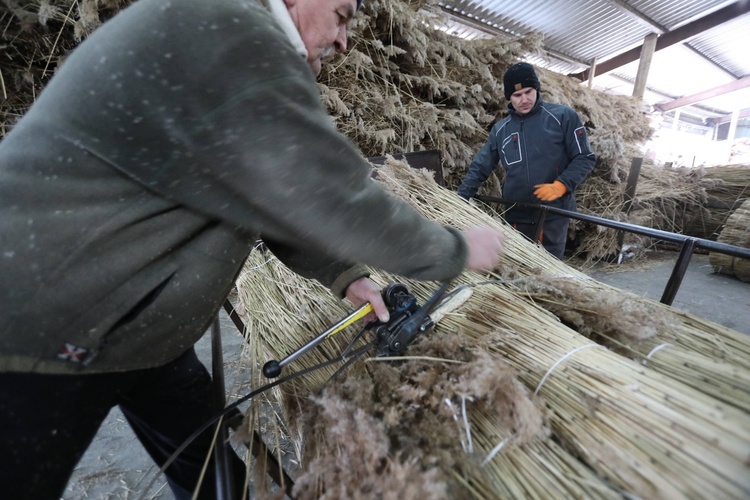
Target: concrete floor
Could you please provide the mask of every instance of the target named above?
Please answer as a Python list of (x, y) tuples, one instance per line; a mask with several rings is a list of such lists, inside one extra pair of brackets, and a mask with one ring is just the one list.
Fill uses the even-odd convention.
[[(119, 410), (113, 409), (91, 446), (76, 469), (63, 498), (69, 500), (86, 498), (95, 499), (124, 499), (155, 498), (168, 500), (174, 498), (162, 476), (157, 478), (152, 488), (144, 495), (143, 490), (156, 474), (157, 470), (134, 436)], [(710, 320), (746, 334), (750, 334), (750, 283), (743, 283), (735, 278), (713, 273), (707, 255), (693, 255), (687, 272), (673, 303), (673, 307)], [(632, 263), (627, 261), (619, 266), (599, 264), (583, 270), (595, 279), (657, 301), (661, 298), (677, 258), (677, 252), (654, 253), (647, 259)], [(222, 324), (225, 368), (228, 392), (235, 395), (249, 392), (249, 388), (243, 385), (243, 370), (239, 363), (242, 339), (231, 321), (222, 312)], [(200, 358), (210, 367), (210, 336), (206, 335), (196, 346)], [(574, 262), (569, 263), (575, 267), (580, 267)]]

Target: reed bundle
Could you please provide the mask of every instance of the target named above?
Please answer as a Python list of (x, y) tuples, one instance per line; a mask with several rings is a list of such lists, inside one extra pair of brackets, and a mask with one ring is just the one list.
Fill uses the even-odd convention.
[(518, 368), (526, 384), (545, 397), (552, 411), (552, 426), (556, 436), (570, 449), (604, 477), (625, 489), (643, 497), (720, 496), (739, 498), (747, 495), (749, 486), (746, 460), (750, 445), (747, 426), (750, 422), (747, 413), (719, 403), (715, 399), (613, 353), (571, 331), (566, 331), (542, 310), (522, 303), (511, 312), (499, 313), (513, 299), (496, 288), (486, 291), (485, 302), (474, 311), (468, 311), (463, 318), (446, 318), (446, 328), (454, 327), (478, 339), (498, 330), (516, 332), (511, 340), (493, 343), (492, 350)]
[[(732, 245), (746, 248), (750, 248), (750, 200), (745, 200), (729, 217), (724, 227), (721, 232), (717, 241)], [(743, 282), (750, 282), (750, 260), (714, 252), (709, 255), (709, 261), (712, 265), (715, 271), (724, 274), (735, 276)]]
[[(337, 367), (325, 368), (282, 386), (284, 418), (297, 436), (304, 436), (304, 472), (296, 479), (295, 494), (298, 498), (341, 497), (379, 496), (432, 498), (461, 497), (491, 498), (501, 496), (544, 498), (551, 495), (596, 498), (618, 498), (619, 492), (548, 436), (545, 406), (519, 382), (514, 369), (497, 357), (491, 358), (464, 336), (438, 330), (408, 363), (359, 363), (329, 382)], [(285, 356), (349, 310), (316, 283), (299, 278), (274, 259), (255, 251), (238, 281), (241, 303), (246, 307), (248, 336), (261, 338), (267, 350), (266, 358), (253, 358), (256, 363)], [(290, 365), (291, 371), (302, 370), (338, 356), (355, 333), (350, 330), (333, 337), (320, 348)]]
[[(536, 280), (546, 280), (547, 284), (554, 283), (562, 297), (557, 301), (572, 310), (568, 319), (573, 325), (575, 313), (586, 314), (594, 308), (599, 311), (596, 332), (592, 328), (592, 315), (588, 314), (586, 323), (589, 335), (606, 337), (613, 331), (620, 332), (622, 338), (634, 340), (646, 338), (661, 343), (677, 343), (692, 351), (705, 354), (708, 359), (730, 363), (745, 369), (750, 367), (750, 339), (740, 333), (699, 319), (650, 300), (644, 299), (590, 279), (584, 274), (559, 261), (499, 220), (469, 206), (463, 200), (435, 184), (429, 173), (416, 171), (403, 162), (389, 160), (378, 172), (378, 178), (388, 190), (406, 201), (426, 217), (446, 225), (461, 228), (471, 225), (495, 225), (506, 233), (506, 253), (503, 264), (505, 278), (523, 278), (520, 282), (532, 283)], [(561, 292), (566, 279), (575, 283), (567, 286), (567, 292)], [(614, 306), (608, 307), (605, 297), (613, 297)], [(558, 307), (557, 313), (565, 308)]]
[[(660, 337), (666, 333), (672, 344), (644, 356), (643, 344), (634, 359), (647, 359), (647, 364), (636, 363), (589, 340), (562, 324), (550, 303), (562, 301), (527, 285), (539, 276), (574, 283), (573, 288), (586, 289), (593, 281), (551, 257), (503, 224), (434, 184), (427, 173), (413, 171), (400, 162), (389, 161), (378, 173), (378, 180), (430, 218), (459, 227), (479, 223), (499, 224), (507, 233), (507, 250), (503, 264), (504, 274), (489, 280), (469, 272), (457, 284), (474, 284), (475, 294), (464, 313), (445, 317), (433, 337), (456, 337), (448, 350), (419, 342), (409, 354), (424, 354), (437, 348), (436, 361), (412, 360), (383, 368), (350, 369), (332, 382), (311, 411), (299, 399), (318, 390), (332, 372), (300, 381), (286, 392), (284, 408), (296, 417), (290, 420), (301, 422), (309, 415), (306, 437), (318, 436), (311, 446), (317, 466), (302, 484), (321, 480), (329, 487), (324, 469), (337, 478), (342, 478), (341, 460), (355, 460), (367, 452), (347, 448), (326, 424), (310, 433), (313, 423), (341, 421), (328, 406), (345, 407), (350, 420), (367, 415), (371, 426), (385, 418), (385, 434), (393, 444), (405, 429), (387, 427), (405, 415), (437, 413), (441, 407), (419, 398), (438, 385), (457, 408), (460, 395), (472, 395), (464, 386), (433, 382), (449, 371), (451, 380), (461, 380), (461, 375), (450, 371), (445, 360), (461, 361), (470, 374), (488, 357), (507, 374), (507, 362), (522, 385), (544, 397), (553, 436), (546, 437), (543, 425), (521, 440), (509, 412), (499, 414), (490, 394), (478, 390), (472, 397), (483, 404), (467, 404), (467, 421), (486, 464), (482, 467), (468, 467), (460, 447), (452, 452), (453, 461), (436, 459), (433, 453), (410, 455), (414, 448), (428, 445), (433, 434), (428, 432), (405, 449), (395, 446), (369, 459), (399, 466), (387, 471), (401, 477), (403, 463), (393, 457), (416, 460), (424, 470), (432, 470), (414, 456), (453, 472), (444, 492), (464, 488), (480, 498), (502, 495), (546, 496), (571, 486), (557, 468), (576, 471), (571, 494), (597, 497), (626, 492), (648, 497), (721, 495), (738, 499), (749, 493), (747, 461), (750, 450), (746, 385), (725, 396), (728, 378), (747, 380), (748, 341), (737, 334), (641, 298), (627, 296), (611, 309), (639, 300), (655, 309), (632, 317), (632, 326), (612, 309), (589, 333), (593, 338), (611, 335), (613, 330), (654, 330), (643, 335), (648, 342), (665, 342)], [(272, 285), (286, 290), (266, 295), (265, 291), (241, 301), (248, 306), (268, 308), (248, 312), (250, 322), (254, 313), (261, 315), (251, 330), (278, 357), (321, 331), (346, 309), (335, 303), (325, 307), (320, 301), (327, 293), (316, 294), (312, 285), (271, 262), (264, 265), (253, 264), (238, 284), (241, 294)], [(408, 394), (389, 413), (382, 408), (362, 409), (367, 400), (383, 401), (382, 393), (396, 387)], [(543, 409), (533, 395), (525, 395), (516, 385), (502, 385), (514, 389), (516, 407)], [(336, 356), (343, 348), (342, 339), (316, 354), (309, 363)], [(302, 332), (295, 342), (275, 338), (279, 319), (296, 322), (283, 330), (288, 336)], [(567, 308), (583, 315), (593, 303), (566, 296)], [(428, 295), (431, 285), (407, 283), (421, 298)], [(460, 443), (460, 435), (450, 434), (451, 425), (432, 422), (428, 427), (441, 429)], [(638, 350), (618, 339), (614, 345), (630, 352)], [(745, 401), (734, 406), (720, 402), (720, 397)], [(413, 380), (430, 380), (430, 385), (413, 387)], [(377, 274), (381, 285), (396, 278)], [(584, 475), (587, 468), (596, 471), (596, 481)], [(409, 368), (423, 375), (402, 377)], [(506, 446), (492, 456), (492, 449), (505, 441)], [(682, 381), (695, 376), (695, 389)], [(608, 288), (597, 284), (593, 296)], [(336, 453), (327, 448), (325, 442), (335, 443)], [(366, 391), (353, 381), (365, 381)], [(512, 454), (517, 447), (524, 460)], [(466, 350), (479, 353), (466, 358)], [(407, 433), (420, 426), (407, 426)], [(453, 415), (442, 415), (450, 423)]]
[(656, 302), (640, 300), (638, 296), (608, 286), (591, 279), (584, 283), (577, 279), (568, 279), (548, 276), (521, 280), (515, 287), (543, 308), (555, 314), (562, 322), (589, 338), (626, 357), (630, 358), (731, 406), (750, 412), (750, 345), (742, 334), (715, 324), (685, 315), (677, 321), (669, 307)]
[(684, 214), (681, 233), (707, 239), (716, 240), (729, 217), (750, 195), (750, 165), (736, 164), (738, 165), (724, 165), (702, 168), (692, 171), (694, 176), (698, 178), (700, 183), (705, 188), (705, 199), (700, 203), (684, 203)]
[(732, 165), (723, 165), (715, 166), (703, 169), (703, 175), (705, 179), (713, 181), (711, 187), (707, 190), (709, 198), (707, 205), (712, 207), (733, 209), (737, 207), (750, 197), (750, 164), (736, 164)]

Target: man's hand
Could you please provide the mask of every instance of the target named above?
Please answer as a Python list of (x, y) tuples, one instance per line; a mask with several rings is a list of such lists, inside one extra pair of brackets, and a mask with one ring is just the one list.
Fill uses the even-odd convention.
[[(363, 277), (356, 280), (349, 285), (346, 290), (346, 297), (356, 308), (368, 301), (372, 306), (375, 313), (379, 320), (384, 323), (389, 320), (389, 313), (381, 295), (381, 289), (372, 281), (368, 277)], [(371, 314), (364, 318), (369, 321), (373, 319)]]
[(556, 180), (549, 184), (540, 184), (533, 186), (536, 188), (533, 194), (543, 201), (552, 201), (557, 199), (567, 193), (567, 189), (563, 183), (557, 180)]
[[(471, 270), (482, 271), (491, 271), (497, 266), (504, 247), (504, 235), (500, 230), (488, 227), (475, 226), (466, 229), (462, 232), (468, 247), (468, 255), (466, 267)], [(356, 307), (368, 302), (372, 305), (375, 313), (379, 320), (384, 323), (389, 320), (389, 312), (383, 300), (380, 287), (368, 278), (364, 277), (356, 280), (347, 287), (345, 297)], [(365, 319), (374, 319), (369, 316)]]
[(496, 267), (503, 252), (504, 246), (504, 235), (500, 230), (488, 227), (475, 226), (468, 228), (463, 231), (463, 235), (467, 243), (468, 251), (467, 268), (472, 270), (481, 271), (491, 271)]

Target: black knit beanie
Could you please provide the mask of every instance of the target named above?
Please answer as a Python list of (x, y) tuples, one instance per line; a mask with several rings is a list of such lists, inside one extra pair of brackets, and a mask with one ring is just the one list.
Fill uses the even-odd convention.
[(521, 89), (530, 87), (540, 91), (540, 82), (532, 65), (525, 62), (519, 62), (510, 66), (504, 75), (503, 80), (505, 97), (509, 101), (512, 94)]

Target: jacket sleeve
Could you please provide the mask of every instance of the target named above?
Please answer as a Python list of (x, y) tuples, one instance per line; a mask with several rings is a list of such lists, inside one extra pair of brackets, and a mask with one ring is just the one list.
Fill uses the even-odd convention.
[(476, 155), (470, 165), (467, 173), (457, 190), (457, 194), (467, 200), (475, 196), (478, 190), (481, 186), (488, 178), (497, 166), (500, 160), (499, 153), (494, 138), (496, 131), (494, 127), (488, 139)]
[(567, 156), (569, 160), (567, 167), (563, 170), (558, 179), (565, 185), (569, 193), (573, 193), (593, 169), (595, 165), (596, 158), (591, 149), (585, 128), (576, 112), (571, 108), (565, 106), (562, 118), (562, 124), (565, 137), (565, 147)]
[(281, 244), (265, 237), (263, 242), (269, 250), (294, 272), (307, 278), (315, 279), (325, 286), (331, 289), (332, 293), (340, 298), (344, 297), (348, 285), (359, 278), (371, 276), (366, 266), (333, 259), (326, 255), (315, 252)]

